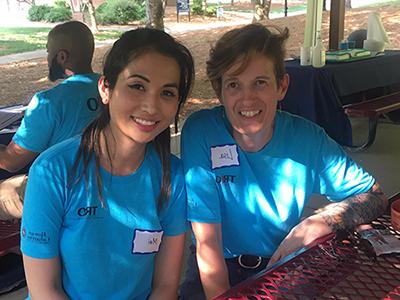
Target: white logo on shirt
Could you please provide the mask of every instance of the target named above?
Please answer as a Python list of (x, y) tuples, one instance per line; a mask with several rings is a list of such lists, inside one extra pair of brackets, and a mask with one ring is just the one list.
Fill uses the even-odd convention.
[(211, 153), (212, 169), (213, 169), (230, 166), (239, 166), (239, 158), (237, 149), (237, 145), (225, 145), (221, 146), (211, 147)]
[(135, 229), (133, 242), (132, 249), (132, 253), (135, 254), (142, 254), (153, 253), (158, 252), (161, 242), (163, 234), (163, 230), (157, 231), (149, 231), (145, 230)]

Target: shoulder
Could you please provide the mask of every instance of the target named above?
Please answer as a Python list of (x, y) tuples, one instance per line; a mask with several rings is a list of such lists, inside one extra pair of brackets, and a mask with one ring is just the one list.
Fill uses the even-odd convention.
[(314, 138), (318, 136), (326, 136), (324, 129), (317, 124), (300, 116), (294, 115), (290, 113), (282, 111), (278, 111), (276, 117), (277, 122), (280, 129), (292, 134), (298, 135), (298, 136), (303, 138), (310, 137)]
[(89, 73), (87, 74), (77, 74), (69, 77), (62, 82), (61, 81), (60, 85), (64, 85), (70, 83), (92, 84), (97, 84), (99, 79), (101, 75), (97, 73)]
[(101, 74), (95, 73), (91, 73), (89, 74), (80, 74), (71, 76), (60, 82), (52, 88), (42, 91), (35, 95), (40, 99), (50, 99), (57, 98), (53, 96), (71, 92), (71, 88), (75, 89), (77, 85), (82, 86), (89, 86), (97, 89), (97, 84)]
[(185, 120), (184, 128), (190, 127), (205, 126), (210, 126), (210, 122), (213, 123), (221, 123), (221, 122), (223, 118), (224, 110), (222, 106), (218, 106), (210, 109), (204, 109), (197, 111), (190, 115), (186, 121)]
[(54, 165), (63, 165), (67, 166), (72, 165), (79, 147), (81, 139), (81, 135), (71, 138), (70, 138), (51, 147), (46, 150), (40, 154), (38, 158), (34, 161), (33, 167), (41, 166), (46, 168), (50, 168)]
[[(147, 147), (146, 158), (150, 163), (152, 168), (156, 168), (155, 169), (160, 171), (161, 173), (161, 163), (159, 155), (155, 149), (153, 144), (149, 143)], [(181, 159), (172, 154), (170, 154), (170, 168), (172, 173), (180, 172), (182, 167), (182, 164)]]
[(196, 137), (196, 141), (204, 141), (216, 138), (226, 134), (227, 130), (226, 129), (229, 125), (225, 122), (228, 122), (226, 118), (224, 118), (224, 109), (222, 106), (218, 106), (211, 109), (205, 109), (194, 112), (185, 122), (182, 129), (182, 133), (181, 142), (187, 143), (189, 139), (190, 140), (194, 141), (193, 137)]

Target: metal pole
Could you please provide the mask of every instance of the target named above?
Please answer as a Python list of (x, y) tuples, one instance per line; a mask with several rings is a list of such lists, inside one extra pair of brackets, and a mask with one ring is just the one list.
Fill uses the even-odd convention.
[(285, 2), (284, 7), (284, 16), (287, 17), (288, 11), (288, 5), (287, 0), (283, 1)]

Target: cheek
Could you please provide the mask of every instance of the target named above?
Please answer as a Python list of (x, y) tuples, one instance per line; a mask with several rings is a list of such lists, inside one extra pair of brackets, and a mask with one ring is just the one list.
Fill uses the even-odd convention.
[(170, 121), (174, 119), (178, 109), (178, 101), (170, 100), (169, 100), (162, 104), (162, 112), (166, 119), (167, 119)]
[(241, 94), (241, 90), (237, 88), (235, 89), (224, 89), (222, 90), (222, 94), (225, 100), (226, 99), (228, 100), (226, 101), (231, 101), (231, 100), (240, 96)]

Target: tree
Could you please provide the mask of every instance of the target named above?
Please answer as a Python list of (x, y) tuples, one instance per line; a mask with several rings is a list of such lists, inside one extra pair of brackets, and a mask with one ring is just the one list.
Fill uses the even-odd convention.
[(345, 8), (347, 9), (351, 9), (352, 7), (351, 0), (345, 0)]
[(252, 0), (254, 7), (254, 11), (253, 22), (258, 22), (267, 19), (269, 19), (269, 14), (271, 6), (271, 1), (273, 0)]
[[(35, 0), (17, 0), (17, 2), (22, 3), (26, 3), (30, 5), (35, 5)], [(9, 0), (7, 0), (8, 5), (9, 4)]]
[(166, 0), (146, 0), (146, 17), (147, 15), (146, 27), (150, 27), (162, 30), (164, 30), (164, 23), (163, 21), (166, 3)]
[(97, 33), (98, 31), (97, 22), (95, 14), (95, 8), (93, 4), (93, 0), (83, 0), (83, 3), (85, 7), (87, 7), (90, 19), (91, 29), (93, 33)]

